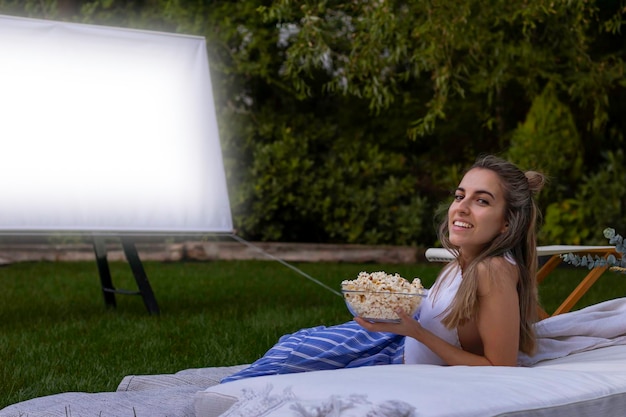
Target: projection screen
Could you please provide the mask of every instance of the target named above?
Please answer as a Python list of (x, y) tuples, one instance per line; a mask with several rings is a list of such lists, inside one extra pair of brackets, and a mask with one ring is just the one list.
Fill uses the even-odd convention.
[(0, 138), (2, 145), (0, 168), (0, 232), (5, 234), (74, 232), (78, 233), (163, 234), (231, 232), (233, 228), (211, 85), (205, 39), (201, 37), (5, 16), (0, 16)]

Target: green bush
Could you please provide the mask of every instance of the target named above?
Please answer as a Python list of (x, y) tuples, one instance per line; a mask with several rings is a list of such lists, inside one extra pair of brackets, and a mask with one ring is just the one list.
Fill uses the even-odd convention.
[(626, 190), (624, 186), (626, 182), (626, 170), (623, 151), (619, 150), (614, 152), (605, 152), (605, 158), (606, 162), (596, 171), (584, 176), (577, 188), (575, 198), (554, 203), (548, 206), (544, 225), (542, 230), (541, 241), (546, 244), (576, 244), (605, 245), (605, 239), (601, 233), (603, 229), (610, 226), (620, 230), (626, 229)]
[(538, 198), (543, 206), (548, 201), (557, 201), (567, 196), (570, 185), (578, 182), (582, 174), (583, 152), (582, 143), (572, 114), (568, 106), (561, 102), (553, 85), (548, 83), (541, 94), (534, 99), (524, 122), (520, 124), (512, 134), (510, 146), (507, 157), (524, 169), (532, 169), (541, 171), (551, 179)]
[[(418, 195), (415, 178), (410, 175), (407, 157), (402, 153), (383, 148), (369, 137), (352, 138), (338, 134), (332, 124), (305, 116), (293, 116), (288, 120), (270, 120), (256, 131), (260, 140), (249, 143), (253, 156), (247, 180), (251, 182), (242, 206), (248, 207), (237, 220), (241, 228), (240, 232), (248, 238), (269, 241), (318, 241), (351, 243), (416, 245), (431, 231), (425, 226), (431, 217), (428, 200)], [(319, 129), (312, 130), (299, 126), (318, 122)]]
[(548, 206), (544, 218), (545, 220), (538, 239), (541, 244), (570, 244), (574, 245), (587, 244), (591, 244), (590, 237), (595, 227), (586, 223), (586, 218), (588, 217), (586, 204), (581, 204), (577, 199), (564, 199), (564, 200), (553, 203)]

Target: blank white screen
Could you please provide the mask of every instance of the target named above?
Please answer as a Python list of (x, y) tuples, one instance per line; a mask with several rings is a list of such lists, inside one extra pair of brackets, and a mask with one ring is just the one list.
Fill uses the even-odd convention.
[(7, 232), (33, 231), (124, 232), (232, 232), (232, 221), (220, 146), (204, 38), (163, 33), (0, 16), (0, 137), (3, 149), (0, 155), (0, 230)]

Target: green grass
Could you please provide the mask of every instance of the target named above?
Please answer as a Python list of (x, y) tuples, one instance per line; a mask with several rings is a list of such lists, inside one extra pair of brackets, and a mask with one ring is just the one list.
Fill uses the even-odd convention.
[[(0, 407), (35, 397), (69, 391), (114, 391), (124, 375), (172, 373), (187, 368), (233, 365), (252, 362), (273, 345), (280, 336), (303, 327), (341, 323), (351, 318), (340, 297), (277, 262), (263, 261), (219, 261), (202, 263), (171, 263), (143, 262), (162, 312), (157, 316), (149, 316), (140, 297), (117, 295), (117, 309), (105, 309), (95, 262), (59, 263), (21, 263), (0, 268), (0, 362)], [(426, 286), (431, 286), (441, 264), (397, 265), (330, 263), (302, 263), (295, 266), (330, 287), (339, 289), (342, 279), (353, 279), (362, 270), (396, 272), (408, 278), (419, 276)], [(579, 269), (558, 268), (541, 287), (540, 294), (547, 311), (552, 312), (587, 271)], [(626, 278), (622, 275), (606, 273), (575, 308), (626, 295)], [(119, 288), (136, 289), (128, 264), (112, 262), (110, 266), (115, 285)]]

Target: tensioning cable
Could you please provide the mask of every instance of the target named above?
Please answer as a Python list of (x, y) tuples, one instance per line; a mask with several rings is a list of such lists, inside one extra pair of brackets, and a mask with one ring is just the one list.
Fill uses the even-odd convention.
[(235, 240), (243, 244), (256, 250), (264, 255), (269, 258), (289, 268), (313, 282), (321, 286), (335, 294), (341, 297), (344, 297), (341, 293), (330, 287), (301, 270), (283, 260), (278, 258), (258, 247), (234, 234), (228, 236), (231, 236)]

